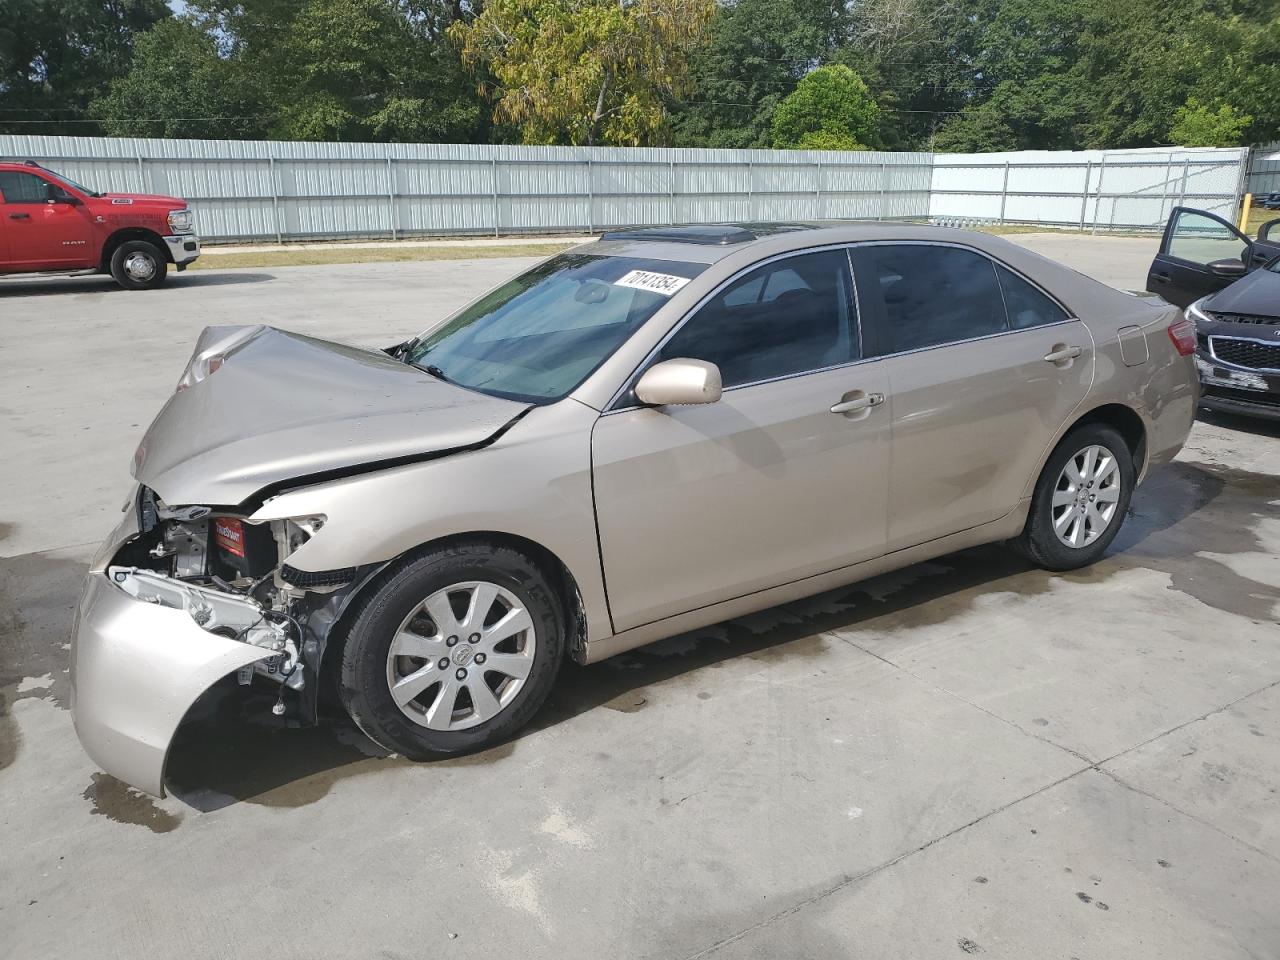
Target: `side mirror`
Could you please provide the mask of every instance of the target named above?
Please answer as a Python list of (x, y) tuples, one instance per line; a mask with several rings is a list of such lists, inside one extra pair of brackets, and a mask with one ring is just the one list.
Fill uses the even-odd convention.
[(1208, 271), (1218, 277), (1239, 277), (1245, 275), (1246, 267), (1242, 260), (1229, 258), (1214, 261), (1207, 264)]
[(648, 369), (640, 378), (635, 387), (635, 394), (642, 403), (655, 406), (706, 404), (719, 400), (722, 392), (722, 381), (718, 366), (709, 362), (693, 359), (677, 358), (658, 363)]
[(74, 206), (80, 204), (79, 199), (61, 190), (53, 183), (46, 182), (45, 186), (46, 194), (46, 202), (53, 204), (61, 203)]
[(1257, 235), (1257, 239), (1264, 242), (1268, 240), (1271, 228), (1280, 223), (1280, 219), (1273, 219), (1263, 224), (1259, 229)]

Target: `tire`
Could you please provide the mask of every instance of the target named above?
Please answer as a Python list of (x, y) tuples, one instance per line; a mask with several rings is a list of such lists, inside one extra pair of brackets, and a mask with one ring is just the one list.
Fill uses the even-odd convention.
[(110, 263), (111, 274), (120, 286), (128, 290), (154, 289), (162, 285), (166, 280), (168, 263), (166, 253), (154, 244), (147, 241), (134, 240), (123, 243), (113, 252)]
[[(424, 760), (470, 752), (499, 743), (521, 729), (539, 710), (554, 684), (566, 648), (562, 606), (546, 578), (530, 560), (510, 548), (481, 542), (437, 547), (390, 570), (355, 611), (342, 655), (339, 680), (340, 701), (355, 723), (376, 743), (409, 759)], [(519, 632), (497, 640), (518, 627)]]
[[(1037, 482), (1025, 528), (1013, 545), (1028, 559), (1045, 570), (1066, 571), (1088, 566), (1101, 558), (1117, 534), (1129, 507), (1136, 476), (1132, 453), (1120, 433), (1109, 425), (1094, 423), (1077, 427), (1067, 434), (1051, 454)], [(1108, 471), (1103, 452), (1112, 458), (1115, 468)], [(1070, 464), (1082, 482), (1078, 482), (1067, 472)], [(1092, 468), (1088, 459), (1089, 451), (1096, 451)]]

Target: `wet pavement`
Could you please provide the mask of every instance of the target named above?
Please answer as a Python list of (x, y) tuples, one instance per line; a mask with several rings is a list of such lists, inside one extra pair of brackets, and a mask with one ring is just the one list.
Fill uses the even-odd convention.
[[(40, 513), (28, 466), (2, 468), (31, 486), (23, 507), (0, 515), (0, 954), (0, 957), (466, 957), (750, 957), (1261, 958), (1280, 958), (1280, 426), (1206, 414), (1180, 458), (1141, 487), (1109, 556), (1092, 569), (1063, 575), (1040, 572), (999, 547), (983, 547), (672, 640), (590, 667), (568, 667), (535, 724), (511, 743), (471, 757), (420, 765), (387, 756), (337, 716), (315, 730), (285, 730), (269, 715), (270, 691), (219, 684), (193, 708), (171, 751), (168, 798), (155, 801), (99, 772), (78, 747), (67, 710), (67, 637), (92, 537)], [(132, 351), (98, 342), (103, 292), (0, 299), (0, 351), (38, 305), (50, 318), (49, 366), (74, 349), (99, 360), (58, 404), (39, 379), (3, 378), (0, 407), (49, 406), (53, 433), (86, 423), (110, 436), (81, 444), (79, 464), (22, 436), (43, 474), (43, 499), (65, 505), (97, 486), (124, 486), (131, 428), (105, 424), (113, 407), (133, 423), (175, 379), (192, 332), (215, 311), (246, 311), (249, 301), (202, 302), (164, 333), (158, 303)], [(289, 307), (298, 326), (370, 341), (372, 324), (324, 301), (364, 282), (398, 277), (425, 308), (464, 294), (465, 279), (407, 264), (317, 281), (319, 297)], [(96, 502), (79, 515), (84, 525), (110, 519)], [(173, 369), (153, 370), (152, 343)]]

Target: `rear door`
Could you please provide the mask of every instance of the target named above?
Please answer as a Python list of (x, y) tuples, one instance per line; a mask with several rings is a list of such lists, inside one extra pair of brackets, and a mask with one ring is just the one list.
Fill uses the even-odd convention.
[[(26, 171), (0, 171), (0, 217), (4, 218), (10, 269), (25, 271), (70, 268), (92, 265), (95, 258), (92, 241), (92, 227), (84, 206), (42, 177)], [(66, 197), (65, 201), (50, 201), (51, 191)]]
[(886, 375), (891, 429), (887, 548), (891, 552), (943, 537), (1000, 518), (1016, 507), (1049, 442), (1083, 399), (1092, 383), (1093, 341), (1085, 325), (1027, 279), (975, 250), (959, 246), (923, 243), (862, 244), (852, 248), (859, 302), (869, 343)]
[(1240, 231), (1225, 219), (1205, 211), (1177, 206), (1172, 212), (1166, 226), (1160, 249), (1149, 269), (1147, 290), (1178, 306), (1184, 307), (1203, 296), (1221, 289), (1235, 281), (1254, 265), (1254, 244)]

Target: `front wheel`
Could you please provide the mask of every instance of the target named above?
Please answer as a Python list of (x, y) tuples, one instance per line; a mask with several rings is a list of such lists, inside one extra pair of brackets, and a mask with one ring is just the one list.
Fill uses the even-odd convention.
[(524, 556), (506, 547), (478, 543), (439, 547), (404, 564), (380, 584), (356, 612), (342, 656), (339, 696), (352, 719), (375, 743), (416, 761), (472, 751), (503, 741), (527, 723), (547, 698), (563, 658), (564, 634), (560, 604), (541, 571)]
[(150, 242), (136, 240), (123, 243), (113, 252), (110, 263), (111, 274), (121, 287), (132, 290), (153, 289), (163, 284), (166, 278), (168, 262), (164, 252)]
[(1081, 426), (1069, 432), (1050, 456), (1035, 487), (1025, 528), (1014, 544), (1031, 561), (1048, 570), (1065, 571), (1087, 566), (1101, 558), (1116, 536), (1129, 505), (1137, 476), (1131, 451), (1119, 432), (1107, 425), (1098, 423)]

